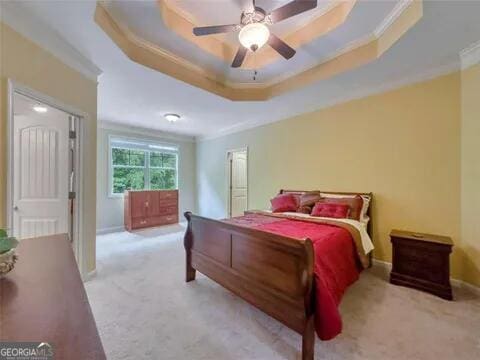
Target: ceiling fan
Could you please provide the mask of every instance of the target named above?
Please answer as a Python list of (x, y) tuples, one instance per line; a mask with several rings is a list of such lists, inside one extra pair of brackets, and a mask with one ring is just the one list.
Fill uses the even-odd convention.
[(240, 24), (221, 25), (215, 26), (195, 27), (192, 32), (197, 36), (202, 36), (221, 33), (226, 33), (240, 30), (238, 37), (241, 45), (238, 50), (231, 66), (236, 69), (241, 66), (246, 56), (248, 49), (254, 52), (267, 43), (275, 50), (286, 59), (290, 59), (295, 55), (296, 51), (270, 31), (268, 26), (312, 9), (316, 8), (317, 4), (317, 0), (294, 0), (268, 13), (263, 9), (257, 6), (254, 0), (252, 0), (250, 8), (241, 13)]

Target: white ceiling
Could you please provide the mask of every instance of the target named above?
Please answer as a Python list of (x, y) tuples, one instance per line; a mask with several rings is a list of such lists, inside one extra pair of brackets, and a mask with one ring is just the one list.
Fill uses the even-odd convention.
[[(190, 135), (205, 137), (214, 136), (252, 126), (271, 122), (314, 110), (337, 102), (375, 92), (451, 70), (458, 66), (458, 52), (480, 39), (480, 1), (424, 1), (424, 17), (406, 35), (378, 60), (360, 68), (263, 102), (233, 102), (207, 92), (130, 61), (111, 41), (93, 21), (95, 1), (20, 1), (18, 5), (23, 7), (56, 30), (83, 54), (104, 71), (99, 79), (98, 118), (103, 120)], [(352, 10), (351, 21), (335, 30), (328, 39), (320, 39), (305, 47), (305, 53), (315, 59), (323, 56), (324, 49), (335, 48), (337, 39), (347, 39), (356, 28), (366, 32), (375, 24), (366, 20), (370, 16), (382, 17), (392, 5), (392, 1), (362, 1)], [(183, 119), (172, 125), (162, 118), (162, 114), (172, 112), (182, 114)], [(300, 54), (299, 60), (305, 61)]]
[[(69, 114), (56, 108), (40, 102), (15, 92), (13, 100), (13, 112), (16, 117), (28, 117), (33, 119), (42, 118), (50, 118), (67, 119)], [(33, 108), (38, 105), (44, 107), (48, 110), (44, 113), (40, 113), (36, 112)]]

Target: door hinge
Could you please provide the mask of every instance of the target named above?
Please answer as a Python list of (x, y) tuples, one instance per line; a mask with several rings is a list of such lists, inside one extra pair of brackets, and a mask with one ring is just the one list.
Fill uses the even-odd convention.
[(70, 130), (69, 133), (69, 139), (76, 139), (76, 131), (72, 130), (74, 131)]
[(75, 199), (76, 197), (76, 192), (71, 192), (73, 191), (69, 192), (69, 199)]

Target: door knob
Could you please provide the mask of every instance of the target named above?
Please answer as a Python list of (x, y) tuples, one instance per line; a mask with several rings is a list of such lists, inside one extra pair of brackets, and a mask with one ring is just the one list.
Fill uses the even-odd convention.
[(14, 211), (18, 211), (19, 207), (18, 209), (18, 206), (14, 206), (13, 209)]

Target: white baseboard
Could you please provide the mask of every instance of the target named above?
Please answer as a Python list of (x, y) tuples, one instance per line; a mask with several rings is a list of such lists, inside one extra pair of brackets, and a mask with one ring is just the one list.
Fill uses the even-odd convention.
[(376, 259), (373, 258), (372, 260), (373, 266), (383, 267), (389, 271), (391, 270), (392, 264), (389, 262), (384, 261)]
[(480, 287), (478, 287), (462, 280), (451, 278), (450, 280), (452, 285), (455, 287), (459, 288), (466, 289), (473, 293), (479, 297), (480, 297)]
[(92, 280), (96, 275), (96, 270), (94, 270), (82, 276), (82, 281), (85, 282)]
[[(462, 280), (457, 279), (453, 278), (450, 278), (451, 283), (453, 287), (467, 289), (472, 292), (479, 296), (480, 296), (480, 287), (473, 285)], [(373, 266), (379, 267), (384, 269), (389, 272), (391, 271), (392, 265), (390, 262), (383, 261), (375, 259), (373, 259)]]
[(110, 227), (101, 229), (97, 229), (96, 232), (97, 235), (105, 234), (115, 232), (122, 231), (124, 230), (124, 226), (116, 226), (114, 227)]

